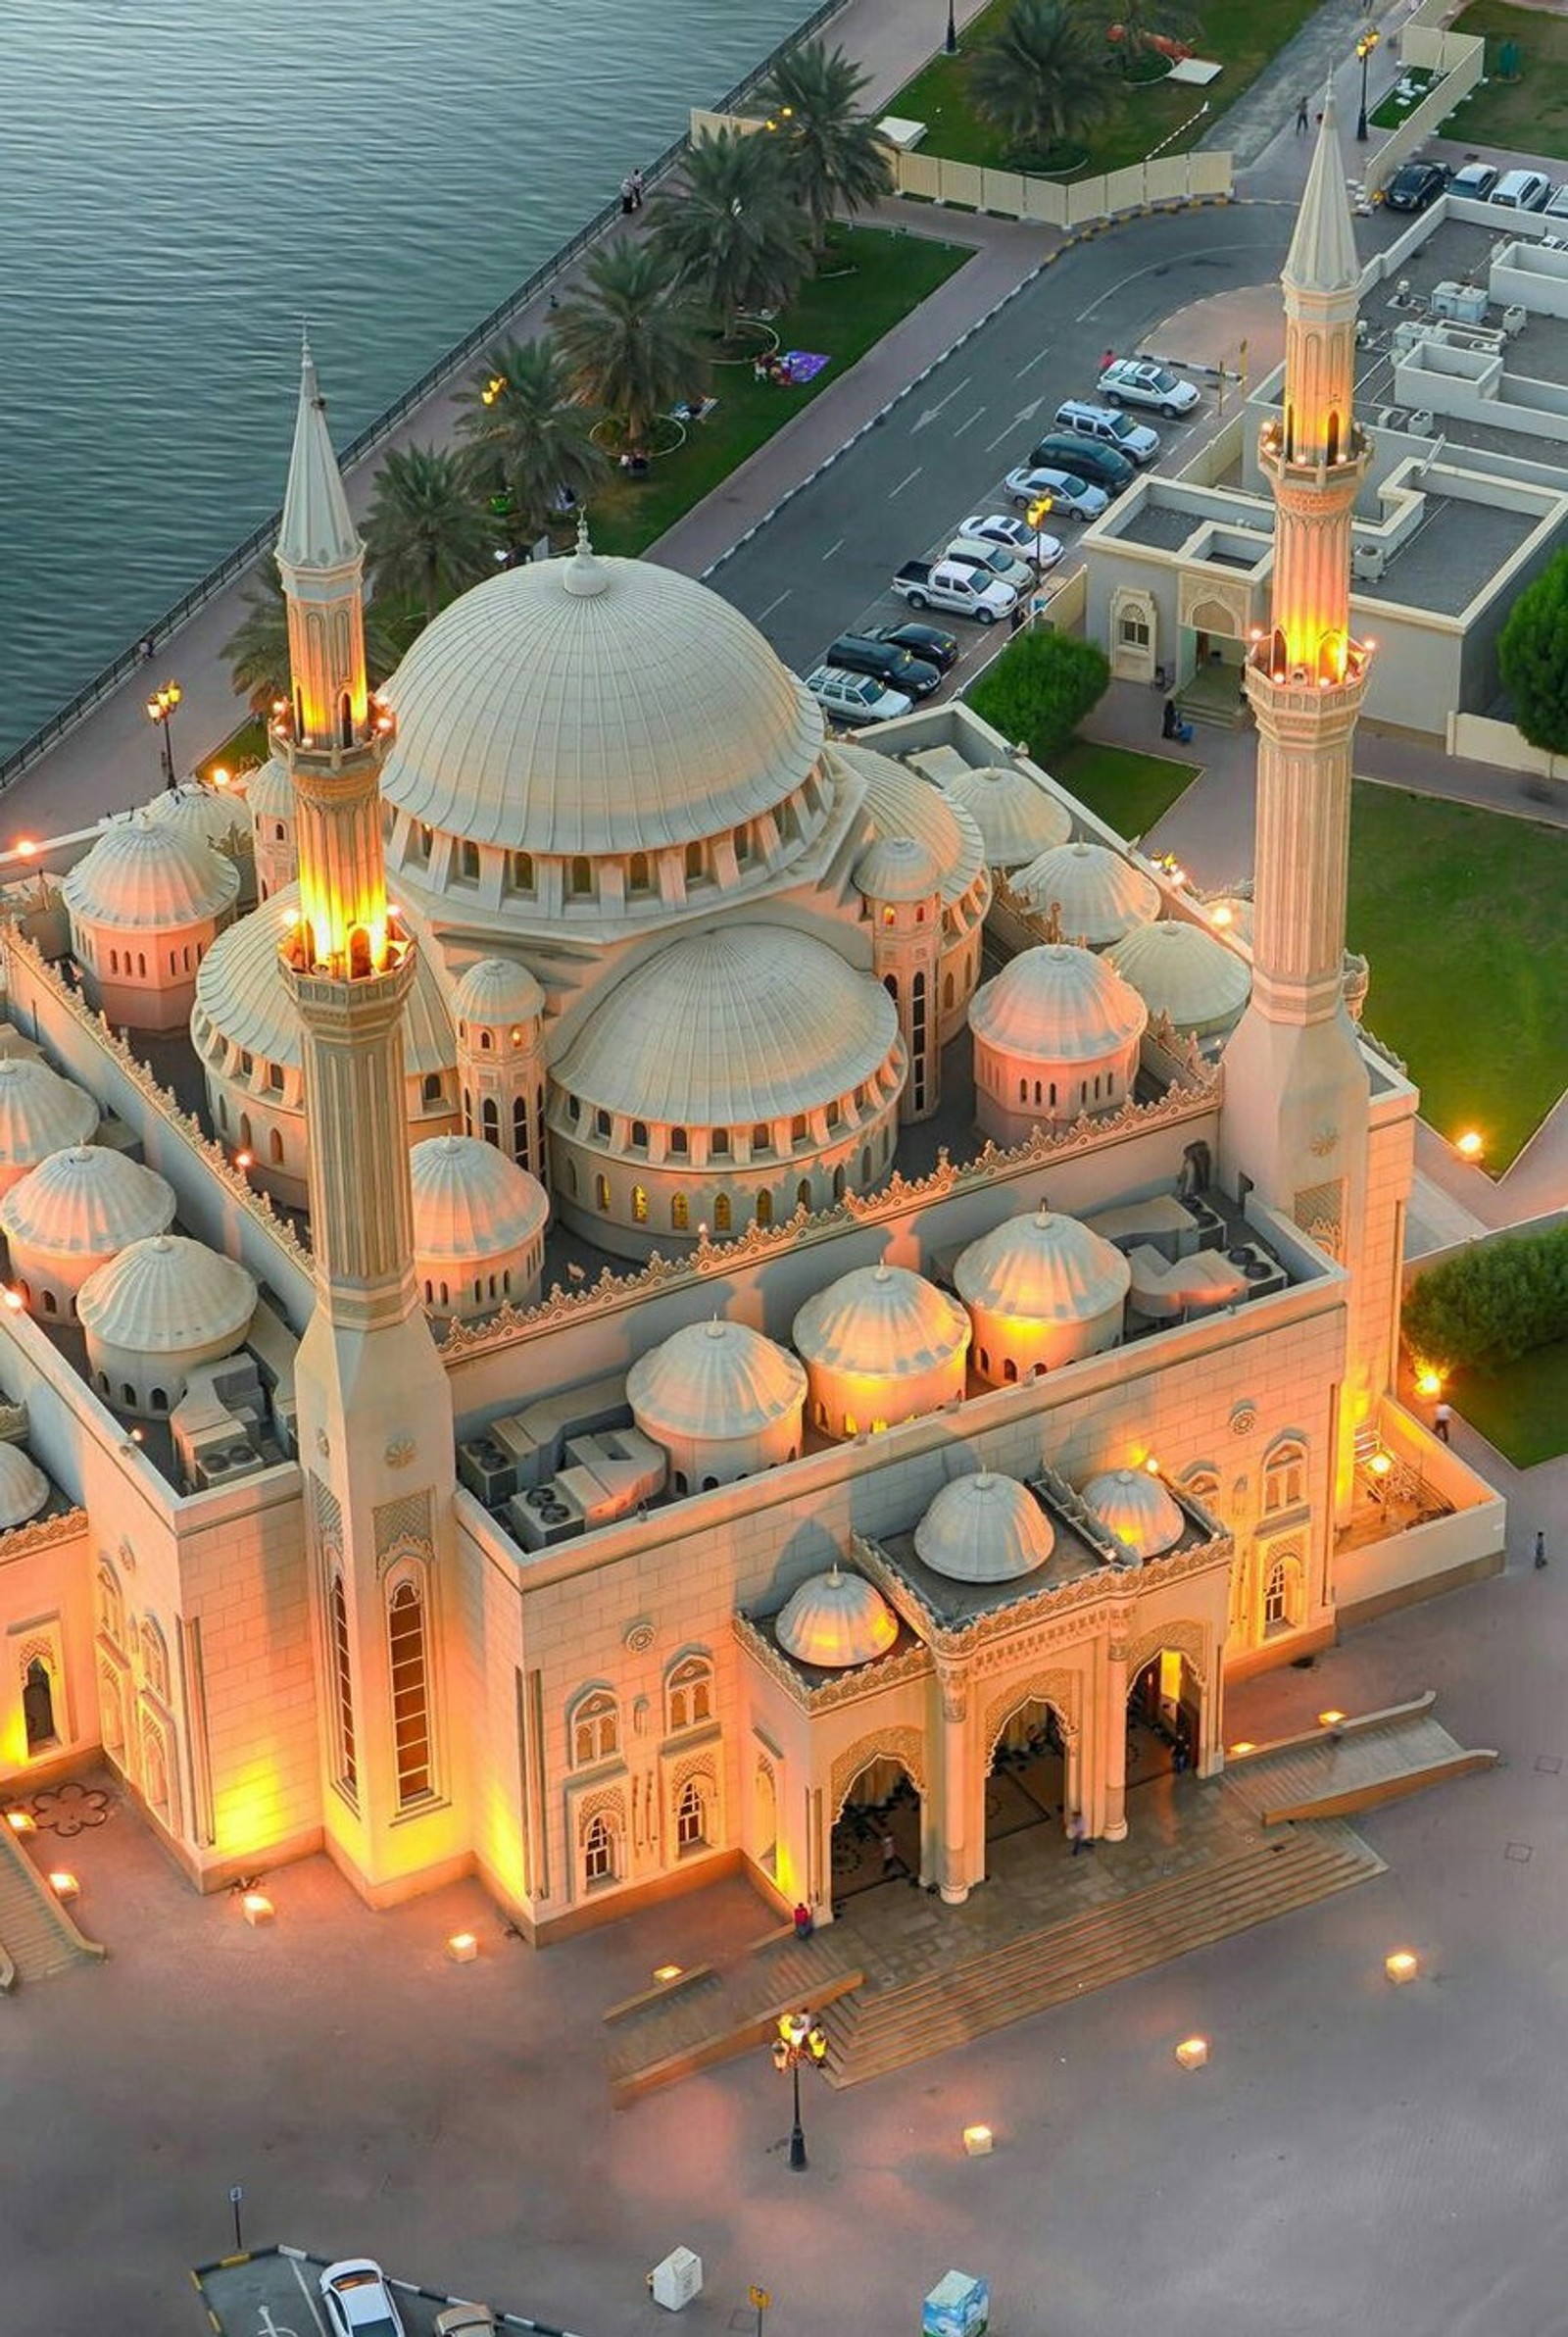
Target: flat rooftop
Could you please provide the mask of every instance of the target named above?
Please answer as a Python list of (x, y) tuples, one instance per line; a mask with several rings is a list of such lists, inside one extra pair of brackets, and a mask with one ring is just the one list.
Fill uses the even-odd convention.
[(1393, 552), (1381, 579), (1356, 578), (1353, 589), (1357, 600), (1375, 600), (1455, 617), (1462, 613), (1540, 524), (1539, 514), (1510, 512), (1483, 503), (1448, 496), (1428, 485), (1425, 518), (1409, 539)]

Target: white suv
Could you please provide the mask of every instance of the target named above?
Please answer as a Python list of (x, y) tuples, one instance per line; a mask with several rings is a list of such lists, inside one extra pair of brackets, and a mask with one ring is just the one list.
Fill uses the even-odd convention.
[(1085, 400), (1069, 399), (1056, 409), (1054, 427), (1107, 444), (1141, 466), (1152, 462), (1160, 452), (1161, 443), (1158, 433), (1147, 424), (1139, 424), (1113, 407), (1097, 405)]
[(1199, 386), (1152, 360), (1128, 358), (1113, 360), (1102, 373), (1097, 386), (1100, 395), (1109, 406), (1132, 405), (1152, 408), (1169, 421), (1192, 412), (1200, 402)]
[(910, 712), (913, 702), (907, 695), (889, 688), (874, 675), (825, 666), (817, 668), (808, 677), (806, 687), (834, 721), (842, 725), (858, 726), (894, 719)]

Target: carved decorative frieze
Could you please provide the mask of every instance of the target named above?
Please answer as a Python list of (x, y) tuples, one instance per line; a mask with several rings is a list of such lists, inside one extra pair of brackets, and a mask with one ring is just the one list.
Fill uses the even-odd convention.
[(843, 1753), (833, 1765), (830, 1780), (830, 1805), (832, 1816), (836, 1819), (858, 1775), (879, 1760), (903, 1765), (923, 1800), (927, 1792), (922, 1732), (912, 1727), (891, 1727), (868, 1734)]
[[(0, 1548), (7, 1560), (71, 1539), (89, 1530), (88, 1513), (78, 1508), (73, 1508), (63, 1512), (42, 1517), (0, 1533)], [(128, 1562), (133, 1569), (133, 1559)]]
[(1188, 1659), (1201, 1679), (1206, 1678), (1209, 1633), (1205, 1625), (1193, 1619), (1157, 1625), (1133, 1642), (1127, 1657), (1128, 1675), (1134, 1676), (1155, 1656), (1167, 1650), (1180, 1652)]
[(1082, 1675), (1074, 1671), (1058, 1668), (1039, 1672), (1025, 1671), (1012, 1679), (986, 1707), (983, 1725), (983, 1751), (989, 1764), (1004, 1729), (1022, 1706), (1033, 1701), (1050, 1707), (1056, 1715), (1064, 1739), (1075, 1739), (1081, 1726)]
[(733, 1625), (737, 1639), (755, 1662), (804, 1712), (815, 1713), (857, 1702), (903, 1682), (927, 1676), (932, 1668), (928, 1650), (917, 1644), (812, 1684), (779, 1648), (746, 1616), (736, 1616)]

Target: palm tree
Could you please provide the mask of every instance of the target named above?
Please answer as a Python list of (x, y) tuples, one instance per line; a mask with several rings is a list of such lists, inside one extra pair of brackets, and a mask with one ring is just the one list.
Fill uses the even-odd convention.
[(763, 135), (725, 130), (697, 141), (687, 156), (681, 185), (656, 199), (651, 221), (652, 236), (679, 282), (693, 290), (730, 328), (741, 312), (786, 307), (811, 266), (808, 223), (784, 174), (784, 160), (779, 149)]
[(476, 498), (460, 455), (426, 446), (390, 452), (378, 473), (365, 530), (368, 569), (377, 596), (421, 608), (426, 620), (493, 570), (494, 523)]
[(873, 122), (856, 103), (869, 76), (839, 48), (829, 51), (817, 40), (794, 48), (776, 65), (758, 101), (768, 110), (764, 135), (782, 151), (788, 178), (812, 224), (813, 248), (822, 249), (829, 220), (835, 212), (854, 217), (893, 191), (895, 181), (890, 158), (878, 139)]
[[(254, 711), (263, 711), (290, 695), (291, 681), (286, 607), (280, 577), (273, 562), (268, 559), (258, 571), (244, 596), (247, 614), (219, 653), (228, 662), (234, 688), (245, 692)], [(366, 609), (364, 623), (367, 663), (371, 686), (377, 686), (394, 670), (406, 645), (373, 603)]]
[(1069, 0), (1020, 0), (970, 61), (969, 95), (973, 108), (1004, 135), (1021, 155), (1037, 156), (1089, 135), (1106, 120), (1119, 101), (1102, 19), (1074, 7)]
[(693, 293), (676, 283), (669, 261), (654, 244), (627, 240), (600, 247), (585, 265), (585, 288), (562, 305), (556, 328), (578, 396), (611, 416), (620, 426), (628, 453), (644, 452), (655, 417), (694, 394), (706, 375), (703, 342), (704, 314)]
[(513, 504), (510, 524), (518, 541), (529, 541), (545, 531), (566, 503), (586, 503), (607, 474), (605, 458), (591, 437), (591, 413), (572, 397), (566, 366), (555, 341), (547, 335), (520, 344), (511, 340), (493, 348), (458, 402), (466, 409), (461, 420), (470, 476), (481, 493), (505, 492)]

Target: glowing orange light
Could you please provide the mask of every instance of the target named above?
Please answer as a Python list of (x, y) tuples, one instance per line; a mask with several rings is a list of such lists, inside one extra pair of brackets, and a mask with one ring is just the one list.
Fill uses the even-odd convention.
[(29, 1835), (36, 1831), (35, 1821), (29, 1813), (18, 1809), (9, 1811), (6, 1815), (6, 1821), (13, 1832), (19, 1835)]
[(1345, 1721), (1346, 1714), (1342, 1711), (1332, 1708), (1317, 1714), (1317, 1719), (1320, 1725), (1326, 1728), (1336, 1727)]
[(1227, 927), (1234, 921), (1232, 910), (1220, 903), (1210, 911), (1211, 921), (1218, 926)]
[(1370, 1466), (1372, 1472), (1380, 1476), (1385, 1476), (1391, 1471), (1393, 1464), (1390, 1456), (1383, 1452), (1379, 1452), (1371, 1457)]
[(275, 1912), (273, 1904), (268, 1895), (258, 1890), (244, 1892), (241, 1901), (242, 1913), (247, 1923), (254, 1928), (268, 1923), (273, 1919)]
[(479, 1949), (478, 1937), (470, 1931), (462, 1931), (449, 1936), (446, 1946), (449, 1959), (457, 1963), (467, 1963), (477, 1960)]
[(1243, 1757), (1251, 1753), (1256, 1749), (1252, 1740), (1239, 1740), (1228, 1748), (1229, 1756), (1236, 1758)]
[(38, 848), (36, 842), (30, 838), (23, 838), (18, 840), (15, 849), (19, 857), (29, 858), (34, 856)]
[(218, 788), (224, 788), (230, 784), (230, 774), (226, 768), (219, 766), (213, 768), (210, 775), (212, 784)]
[(1444, 1384), (1443, 1375), (1434, 1369), (1426, 1369), (1420, 1372), (1416, 1383), (1418, 1393), (1425, 1397), (1435, 1397), (1441, 1393)]
[(1152, 1475), (1159, 1475), (1159, 1465), (1157, 1459), (1152, 1455), (1145, 1461), (1146, 1471)]
[(1209, 2050), (1208, 2041), (1200, 2035), (1184, 2039), (1175, 2049), (1175, 2058), (1184, 2068), (1193, 2069), (1203, 2067), (1207, 2062)]
[(243, 1170), (248, 1169), (253, 1164), (253, 1155), (248, 1151), (241, 1150), (234, 1155), (234, 1166)]
[(4, 1305), (12, 1311), (22, 1311), (24, 1307), (24, 1301), (19, 1291), (8, 1287), (3, 1292)]
[(79, 1894), (79, 1884), (76, 1876), (66, 1869), (50, 1871), (48, 1878), (50, 1886), (58, 1898), (65, 1902), (74, 1899)]
[(1395, 1951), (1386, 1957), (1384, 1966), (1387, 1977), (1396, 1985), (1402, 1985), (1415, 1977), (1419, 1969), (1418, 1959), (1411, 1951)]
[(654, 1968), (653, 1979), (662, 1985), (666, 1985), (681, 1977), (683, 1973), (683, 1967), (676, 1964), (665, 1964)]
[(991, 2154), (994, 2143), (993, 2131), (987, 2124), (976, 2124), (963, 2127), (962, 2142), (966, 2154), (971, 2157)]
[(1455, 1150), (1463, 1159), (1473, 1162), (1480, 1159), (1484, 1149), (1484, 1139), (1478, 1131), (1471, 1129), (1461, 1133), (1455, 1142)]

